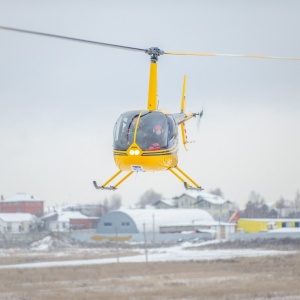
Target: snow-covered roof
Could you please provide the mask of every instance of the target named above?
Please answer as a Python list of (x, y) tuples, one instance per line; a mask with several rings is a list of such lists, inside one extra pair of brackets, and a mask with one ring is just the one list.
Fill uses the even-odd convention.
[(155, 225), (157, 231), (160, 226), (168, 226), (176, 224), (191, 224), (196, 221), (214, 221), (213, 217), (207, 212), (203, 210), (199, 209), (122, 209), (118, 210), (126, 214), (134, 220), (139, 231), (139, 232), (143, 232), (143, 224), (145, 224), (147, 228), (146, 231), (152, 230), (153, 226), (153, 222)]
[(204, 191), (197, 191), (191, 190), (193, 191), (189, 191), (185, 192), (185, 194), (198, 200), (202, 200), (202, 199), (213, 204), (217, 204), (221, 205), (227, 202), (230, 202), (231, 204), (231, 201), (220, 196)]
[(3, 200), (3, 201), (8, 202), (20, 202), (27, 201), (25, 202), (44, 201), (42, 200), (37, 198), (32, 195), (25, 193), (18, 193), (14, 195)]
[(53, 216), (57, 215), (57, 212), (55, 211), (51, 212), (48, 213), (43, 215), (40, 219), (42, 220), (53, 217)]
[(169, 206), (172, 207), (174, 207), (176, 205), (176, 201), (173, 199), (162, 199), (158, 201), (157, 202), (157, 203), (160, 202), (164, 203)]
[(60, 222), (69, 222), (71, 218), (72, 219), (90, 219), (90, 218), (84, 215), (77, 211), (65, 211), (65, 212), (60, 213), (57, 221)]
[(20, 222), (29, 221), (33, 221), (37, 218), (36, 217), (28, 213), (0, 213), (0, 218), (2, 221), (10, 223), (11, 222)]

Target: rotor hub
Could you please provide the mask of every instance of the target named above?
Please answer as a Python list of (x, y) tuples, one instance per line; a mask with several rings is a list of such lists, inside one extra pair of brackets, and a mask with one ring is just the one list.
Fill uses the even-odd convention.
[(163, 51), (157, 47), (152, 47), (150, 48), (145, 50), (146, 53), (151, 56), (151, 62), (152, 62), (156, 63), (158, 59), (159, 56), (164, 54), (164, 51)]

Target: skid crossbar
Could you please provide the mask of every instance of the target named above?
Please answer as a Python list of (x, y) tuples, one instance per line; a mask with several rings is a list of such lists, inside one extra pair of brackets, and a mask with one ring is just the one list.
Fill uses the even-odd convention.
[(108, 180), (101, 186), (98, 186), (96, 182), (97, 181), (93, 181), (93, 183), (96, 189), (103, 189), (110, 190), (114, 190), (132, 174), (135, 171), (131, 171), (127, 174), (113, 186), (111, 186), (107, 187), (108, 184), (119, 175), (124, 171), (120, 170), (117, 172)]
[(171, 168), (167, 169), (181, 181), (183, 182), (186, 189), (191, 190), (199, 190), (197, 191), (203, 190), (199, 184), (198, 184), (182, 170), (177, 166), (173, 168)]

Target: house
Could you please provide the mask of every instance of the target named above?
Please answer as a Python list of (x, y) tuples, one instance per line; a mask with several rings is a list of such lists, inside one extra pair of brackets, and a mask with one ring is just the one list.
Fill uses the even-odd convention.
[(33, 196), (29, 194), (23, 193), (18, 193), (6, 199), (5, 200), (2, 196), (1, 198), (0, 205), (0, 213), (28, 213), (34, 215), (38, 217), (43, 215), (44, 213), (44, 201)]
[(176, 200), (177, 206), (177, 207), (182, 209), (191, 208), (195, 208), (195, 204), (197, 200), (197, 196), (190, 193), (185, 193), (178, 197), (173, 198)]
[(62, 211), (76, 211), (81, 213), (86, 216), (93, 217), (98, 217), (103, 215), (104, 213), (104, 209), (102, 204), (69, 204), (63, 207), (62, 206)]
[(28, 213), (0, 213), (0, 233), (14, 233), (29, 232), (35, 230), (35, 229), (37, 225), (37, 218), (34, 216)]
[(197, 192), (199, 191), (190, 191), (185, 193), (178, 197), (173, 198), (176, 200), (178, 208), (196, 208), (204, 210), (211, 214), (215, 220), (222, 221), (228, 221), (230, 217), (234, 211), (234, 207), (233, 202), (220, 196), (203, 191)]
[(88, 217), (84, 215), (77, 211), (63, 211), (61, 212), (51, 212), (45, 215), (41, 219), (45, 224), (44, 226), (46, 230), (55, 231), (67, 231), (74, 230), (91, 229), (95, 229), (99, 221), (99, 217)]
[(153, 204), (153, 208), (154, 207), (157, 209), (165, 209), (176, 208), (177, 206), (177, 204), (175, 200), (173, 199), (161, 199), (163, 200), (159, 200)]

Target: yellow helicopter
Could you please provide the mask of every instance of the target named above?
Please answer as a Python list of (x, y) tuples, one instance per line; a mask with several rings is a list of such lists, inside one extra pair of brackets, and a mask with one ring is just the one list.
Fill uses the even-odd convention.
[[(159, 56), (166, 55), (218, 56), (256, 58), (277, 59), (300, 60), (300, 58), (295, 58), (272, 56), (229, 54), (221, 54), (194, 52), (166, 52), (156, 47), (146, 48), (137, 48), (87, 40), (39, 32), (1, 26), (0, 29), (64, 39), (125, 50), (144, 52), (150, 56), (150, 70), (147, 109), (141, 110), (134, 110), (123, 113), (118, 119), (115, 124), (113, 134), (113, 150), (114, 160), (119, 170), (110, 178), (106, 182), (99, 186), (94, 180), (93, 184), (98, 189), (103, 189), (114, 190), (130, 176), (135, 172), (160, 171), (169, 171), (179, 179), (184, 185), (186, 189), (201, 190), (201, 186), (183, 171), (178, 165), (178, 142), (179, 138), (178, 127), (180, 127), (182, 142), (186, 150), (187, 139), (185, 129), (185, 122), (194, 117), (202, 118), (203, 112), (198, 113), (186, 112), (186, 101), (185, 97), (186, 89), (186, 76), (184, 76), (180, 112), (176, 113), (170, 113), (167, 111), (158, 109), (157, 83), (158, 61)], [(122, 172), (127, 172), (125, 176), (120, 177)], [(112, 186), (108, 184), (115, 182)]]

